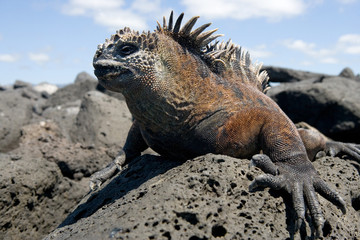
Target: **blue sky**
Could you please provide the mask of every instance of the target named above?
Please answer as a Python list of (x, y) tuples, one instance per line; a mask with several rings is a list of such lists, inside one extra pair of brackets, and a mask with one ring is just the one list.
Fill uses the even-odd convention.
[(227, 41), (230, 37), (233, 42), (249, 50), (253, 59), (270, 65), (330, 74), (338, 74), (344, 67), (351, 67), (356, 74), (360, 74), (360, 0), (243, 0), (136, 0), (132, 1), (122, 0), (0, 0), (0, 85), (12, 84), (17, 79), (36, 84), (43, 82), (58, 84), (70, 84), (79, 72), (85, 71), (93, 75), (92, 59), (98, 44), (102, 42), (118, 29), (128, 26), (137, 30), (155, 30), (157, 20), (161, 20), (163, 15), (168, 16), (172, 8), (177, 16), (181, 11), (185, 13), (185, 21), (196, 14), (200, 16), (197, 26), (211, 21), (213, 25), (208, 29), (219, 28), (218, 32), (225, 35), (221, 40)]

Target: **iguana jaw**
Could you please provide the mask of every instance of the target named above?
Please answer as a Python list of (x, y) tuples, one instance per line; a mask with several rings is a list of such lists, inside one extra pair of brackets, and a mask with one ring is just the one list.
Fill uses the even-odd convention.
[(94, 73), (98, 79), (101, 85), (110, 90), (117, 91), (118, 91), (126, 86), (129, 80), (131, 80), (133, 75), (134, 75), (133, 71), (126, 67), (121, 63), (116, 61), (108, 60), (97, 60), (93, 63), (94, 69), (95, 67)]

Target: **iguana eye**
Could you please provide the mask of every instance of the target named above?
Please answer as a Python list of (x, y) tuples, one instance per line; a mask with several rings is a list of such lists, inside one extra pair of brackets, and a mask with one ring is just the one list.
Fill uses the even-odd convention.
[(138, 51), (138, 47), (134, 45), (128, 44), (123, 44), (125, 45), (121, 45), (117, 50), (120, 55), (124, 57), (125, 56), (127, 56), (137, 51)]

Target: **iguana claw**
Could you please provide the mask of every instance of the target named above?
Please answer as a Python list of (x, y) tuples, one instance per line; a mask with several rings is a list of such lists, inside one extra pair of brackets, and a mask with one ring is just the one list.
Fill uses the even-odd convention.
[(93, 191), (97, 190), (101, 185), (104, 182), (108, 179), (109, 179), (117, 173), (117, 172), (122, 170), (122, 167), (125, 162), (125, 153), (122, 149), (112, 162), (105, 167), (105, 168), (100, 170), (92, 175), (90, 179), (90, 189)]
[(344, 153), (348, 155), (358, 162), (360, 163), (360, 144), (345, 143), (333, 141), (330, 141), (326, 143), (326, 145), (325, 152), (332, 156), (335, 156), (339, 154), (340, 153)]
[(257, 154), (253, 156), (250, 162), (250, 167), (253, 166), (259, 167), (261, 169), (265, 172), (274, 175), (278, 175), (278, 170), (277, 166), (273, 163), (267, 155), (261, 154)]
[(268, 174), (259, 175), (250, 185), (248, 190), (253, 191), (258, 187), (269, 187), (276, 190), (284, 189), (292, 195), (293, 206), (297, 215), (297, 219), (295, 223), (295, 233), (299, 230), (304, 220), (306, 207), (308, 208), (314, 223), (317, 237), (322, 236), (322, 229), (325, 221), (316, 193), (317, 192), (331, 202), (341, 209), (344, 214), (346, 212), (345, 203), (338, 193), (331, 189), (320, 177), (312, 167), (311, 165), (299, 166), (295, 166), (282, 162), (273, 163), (267, 155), (259, 154), (252, 157), (252, 163)]

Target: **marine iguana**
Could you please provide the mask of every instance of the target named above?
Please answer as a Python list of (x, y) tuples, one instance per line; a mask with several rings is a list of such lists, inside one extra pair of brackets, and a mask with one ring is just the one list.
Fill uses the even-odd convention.
[(93, 62), (95, 73), (101, 85), (110, 90), (122, 93), (134, 120), (123, 148), (112, 164), (101, 171), (93, 175), (90, 188), (94, 189), (124, 165), (136, 157), (149, 147), (161, 155), (172, 158), (185, 160), (209, 153), (223, 154), (238, 158), (252, 158), (252, 163), (262, 169), (266, 174), (257, 177), (250, 185), (250, 191), (259, 186), (285, 190), (290, 193), (297, 216), (295, 227), (297, 231), (304, 220), (306, 205), (310, 212), (316, 229), (317, 235), (321, 235), (324, 218), (317, 197), (317, 192), (340, 208), (345, 214), (346, 210), (344, 200), (322, 180), (310, 162), (318, 150), (324, 149), (334, 154), (342, 151), (360, 160), (360, 146), (330, 141), (319, 132), (309, 129), (298, 129), (273, 100), (266, 96), (268, 76), (265, 71), (260, 72), (261, 64), (253, 64), (249, 54), (233, 43), (215, 41), (220, 35), (213, 35), (216, 30), (204, 31), (210, 24), (205, 24), (193, 30), (198, 16), (192, 18), (181, 27), (183, 12), (174, 23), (172, 11), (168, 23), (164, 17), (162, 26), (158, 21), (158, 28), (153, 32), (136, 32), (127, 27), (118, 31), (98, 47)]

